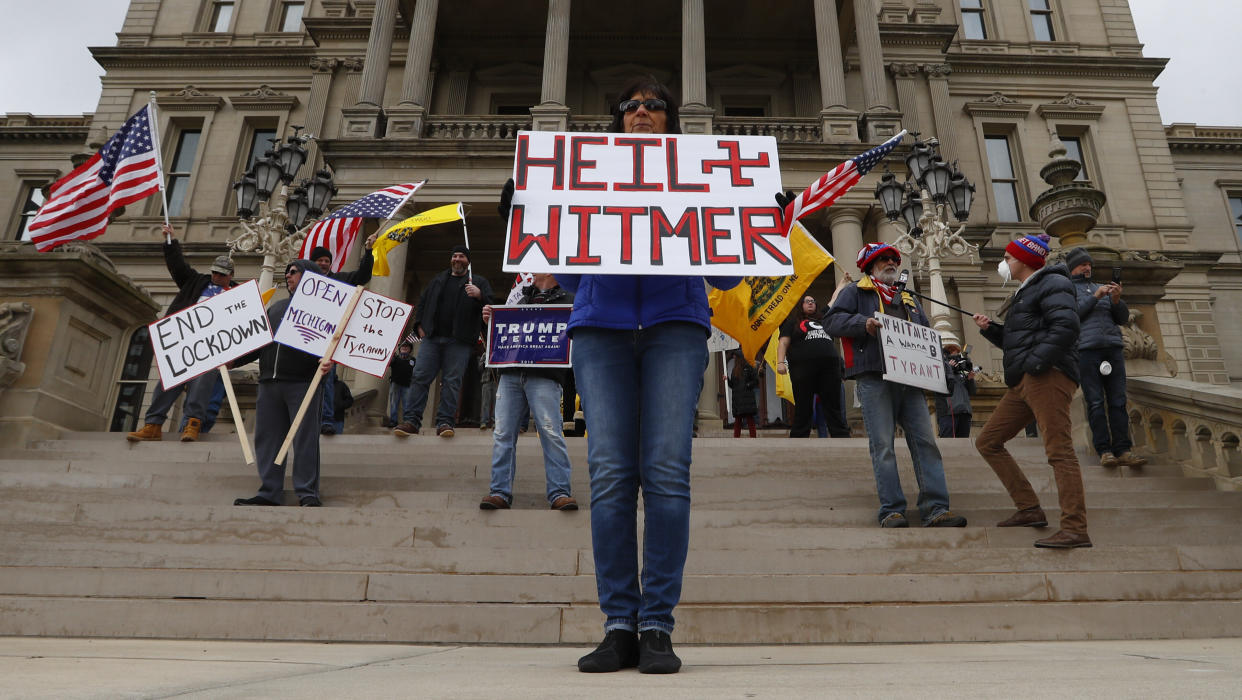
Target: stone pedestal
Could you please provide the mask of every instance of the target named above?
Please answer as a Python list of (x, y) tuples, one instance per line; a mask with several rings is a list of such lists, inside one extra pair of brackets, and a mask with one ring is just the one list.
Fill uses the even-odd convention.
[(386, 111), (387, 125), (385, 137), (389, 139), (407, 139), (420, 138), (423, 133), (426, 110), (424, 106), (416, 104), (401, 104), (388, 107)]
[(712, 134), (713, 125), (714, 109), (701, 104), (689, 104), (682, 107), (679, 112), (679, 117), (682, 134)]
[(568, 107), (557, 103), (544, 103), (531, 108), (532, 122), (532, 131), (544, 131), (561, 132), (568, 131), (568, 127), (570, 111)]
[(887, 140), (897, 134), (902, 129), (902, 113), (888, 110), (876, 110), (864, 113), (863, 120), (867, 142), (877, 144)]
[(832, 109), (824, 109), (820, 114), (821, 122), (821, 134), (823, 143), (859, 143), (858, 119), (859, 113), (842, 108)]
[(108, 430), (117, 391), (117, 381), (132, 332), (157, 318), (160, 307), (143, 289), (117, 271), (109, 259), (89, 244), (69, 244), (49, 253), (38, 253), (31, 245), (11, 245), (0, 249), (0, 308), (20, 308), (28, 304), (31, 312), (23, 344), (15, 358), (25, 365), (23, 372), (0, 395), (0, 447), (21, 447), (31, 440), (54, 438), (65, 430)]
[(382, 136), (381, 128), (384, 117), (383, 111), (378, 106), (363, 104), (352, 107), (343, 108), (339, 136), (344, 139), (355, 138), (376, 138)]

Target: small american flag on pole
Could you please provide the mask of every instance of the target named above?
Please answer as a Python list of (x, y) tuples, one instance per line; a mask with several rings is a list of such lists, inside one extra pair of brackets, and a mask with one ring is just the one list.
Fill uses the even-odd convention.
[(830, 205), (855, 185), (905, 137), (907, 130), (902, 131), (882, 144), (842, 163), (821, 177), (785, 207), (785, 237), (789, 235), (793, 225), (800, 218)]
[(159, 162), (158, 145), (152, 135), (153, 110), (149, 104), (130, 117), (116, 134), (90, 159), (51, 186), (49, 198), (36, 214), (29, 227), (35, 248), (43, 253), (71, 241), (92, 239), (103, 234), (107, 227), (109, 215), (118, 208), (140, 200), (162, 189), (162, 177)]
[(381, 189), (338, 209), (312, 226), (308, 232), (298, 256), (307, 260), (314, 247), (321, 246), (328, 248), (332, 254), (332, 272), (339, 272), (345, 261), (346, 255), (352, 246), (363, 223), (366, 218), (388, 219), (427, 181), (395, 185)]

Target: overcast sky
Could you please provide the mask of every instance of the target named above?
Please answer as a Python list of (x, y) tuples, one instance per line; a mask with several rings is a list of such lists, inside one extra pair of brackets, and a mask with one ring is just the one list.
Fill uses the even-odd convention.
[[(63, 115), (94, 111), (98, 100), (102, 71), (88, 53), (86, 46), (112, 46), (122, 25), (128, 0), (39, 0), (35, 2), (3, 0), (4, 15), (0, 23), (0, 66), (0, 112), (25, 112)], [(1242, 0), (1130, 0), (1146, 55), (1172, 59), (1157, 82), (1163, 122), (1195, 122), (1203, 125), (1242, 126), (1242, 91), (1236, 78), (1226, 78), (1242, 64), (1242, 42), (1237, 35), (1242, 23)]]

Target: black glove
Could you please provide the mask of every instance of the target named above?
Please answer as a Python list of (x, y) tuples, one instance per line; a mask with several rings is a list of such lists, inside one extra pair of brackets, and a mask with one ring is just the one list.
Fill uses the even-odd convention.
[(499, 214), (502, 219), (507, 221), (509, 217), (512, 201), (515, 190), (515, 182), (511, 177), (505, 184), (502, 190), (499, 204), (497, 208)]
[(775, 199), (780, 208), (783, 210), (797, 197), (791, 190), (787, 190), (786, 192), (782, 193), (779, 192), (775, 194)]

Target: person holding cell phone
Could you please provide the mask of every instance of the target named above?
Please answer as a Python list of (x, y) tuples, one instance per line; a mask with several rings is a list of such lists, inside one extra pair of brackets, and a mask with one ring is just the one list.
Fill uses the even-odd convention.
[(1113, 267), (1112, 283), (1102, 284), (1092, 281), (1093, 260), (1085, 249), (1077, 247), (1066, 253), (1066, 262), (1075, 286), (1081, 330), (1078, 346), (1082, 389), (1094, 447), (1104, 467), (1111, 468), (1121, 466), (1140, 467), (1148, 460), (1133, 454), (1127, 409), (1124, 345), (1120, 327), (1129, 321), (1129, 311), (1121, 296), (1120, 267)]

